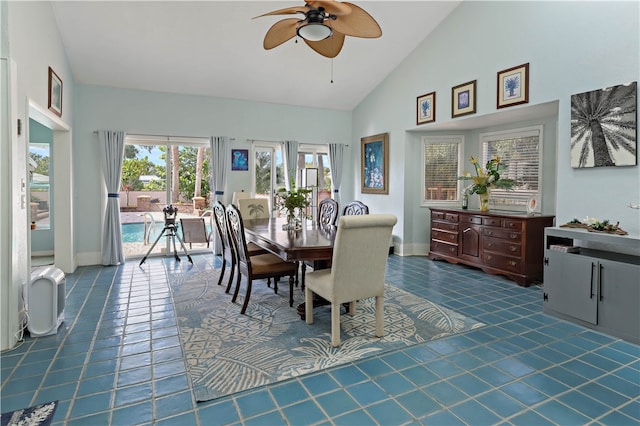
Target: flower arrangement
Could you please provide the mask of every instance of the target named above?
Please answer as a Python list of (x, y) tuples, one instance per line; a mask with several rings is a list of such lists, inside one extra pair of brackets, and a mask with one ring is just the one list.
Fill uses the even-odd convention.
[(464, 189), (467, 193), (486, 194), (490, 189), (494, 187), (502, 189), (511, 190), (515, 185), (514, 179), (503, 178), (499, 175), (508, 167), (502, 163), (499, 156), (489, 160), (486, 164), (485, 168), (480, 167), (476, 158), (470, 156), (470, 162), (474, 165), (476, 176), (472, 176), (469, 172), (465, 171), (463, 175), (458, 178), (460, 180), (472, 180), (473, 184)]
[(280, 188), (277, 192), (277, 201), (276, 203), (279, 208), (287, 211), (287, 217), (290, 222), (295, 219), (297, 208), (299, 213), (302, 213), (304, 209), (310, 205), (309, 194), (313, 191), (310, 189), (300, 188), (296, 188), (294, 183), (292, 185), (292, 189), (288, 191), (286, 188)]

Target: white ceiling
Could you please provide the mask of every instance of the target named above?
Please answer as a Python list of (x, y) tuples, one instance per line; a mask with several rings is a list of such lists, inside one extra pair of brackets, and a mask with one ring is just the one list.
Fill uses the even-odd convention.
[(228, 98), (283, 104), (345, 110), (353, 110), (461, 1), (353, 1), (373, 16), (381, 26), (383, 34), (379, 39), (346, 38), (343, 50), (333, 61), (314, 52), (302, 41), (296, 44), (293, 39), (274, 49), (265, 52), (262, 46), (264, 34), (277, 20), (292, 16), (272, 16), (251, 19), (266, 12), (286, 7), (304, 5), (303, 0), (271, 1), (180, 1), (53, 1), (52, 6), (76, 83)]

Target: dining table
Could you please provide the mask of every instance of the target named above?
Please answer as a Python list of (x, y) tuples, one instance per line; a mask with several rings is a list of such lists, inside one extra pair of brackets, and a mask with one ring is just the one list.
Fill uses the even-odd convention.
[[(310, 262), (315, 270), (322, 269), (330, 267), (337, 227), (333, 225), (322, 225), (310, 220), (303, 220), (300, 229), (286, 229), (286, 218), (269, 218), (267, 219), (247, 219), (243, 221), (247, 242), (252, 242), (274, 254), (286, 261), (299, 262), (302, 266), (302, 282), (304, 286), (304, 276), (306, 269), (306, 262)], [(314, 298), (314, 307), (324, 305), (328, 303), (322, 299)], [(298, 312), (304, 320), (304, 303), (298, 306)]]

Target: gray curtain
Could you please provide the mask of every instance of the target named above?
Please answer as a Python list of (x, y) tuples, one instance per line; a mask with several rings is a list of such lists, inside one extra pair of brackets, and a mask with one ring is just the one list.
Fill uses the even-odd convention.
[[(229, 156), (228, 137), (218, 137), (214, 136), (210, 138), (210, 147), (212, 171), (211, 176), (211, 182), (210, 186), (213, 192), (213, 198), (210, 208), (213, 208), (213, 203), (216, 201), (224, 202), (224, 190), (226, 185), (227, 171), (227, 161)], [(213, 250), (214, 254), (221, 254), (221, 242), (218, 235), (214, 232), (214, 239)]]
[(297, 167), (298, 145), (298, 141), (285, 141), (284, 144), (285, 155), (285, 159), (287, 171), (286, 181), (289, 189), (291, 189), (292, 185), (296, 182), (297, 178)]
[(340, 198), (339, 189), (341, 185), (342, 174), (343, 170), (344, 156), (344, 145), (332, 143), (333, 144), (329, 144), (329, 158), (331, 169), (332, 177), (333, 193), (334, 191), (333, 198), (340, 204)]
[(102, 255), (102, 265), (116, 265), (124, 263), (125, 259), (122, 243), (122, 235), (120, 221), (119, 194), (121, 179), (121, 175), (124, 150), (124, 143), (125, 133), (122, 131), (116, 131), (100, 130), (98, 133), (104, 179), (108, 194), (103, 232)]

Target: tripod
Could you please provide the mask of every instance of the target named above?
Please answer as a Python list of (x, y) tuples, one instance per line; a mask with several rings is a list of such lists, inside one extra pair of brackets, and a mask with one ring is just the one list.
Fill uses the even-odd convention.
[(170, 205), (164, 208), (163, 211), (165, 218), (165, 225), (163, 229), (156, 239), (147, 253), (142, 259), (139, 264), (140, 267), (146, 260), (149, 255), (153, 250), (158, 242), (167, 230), (167, 237), (172, 237), (173, 250), (176, 261), (181, 261), (177, 253), (175, 238), (179, 240), (181, 246), (190, 263), (193, 264), (192, 259), (187, 250), (182, 240), (178, 234), (175, 222), (175, 218), (177, 214), (177, 207), (173, 207)]

